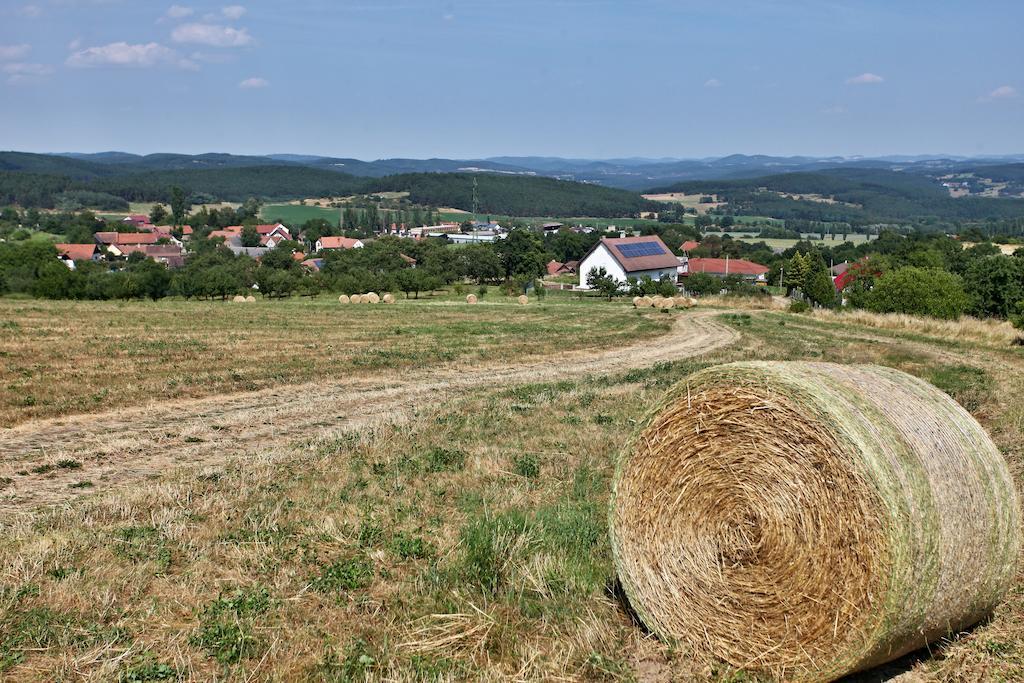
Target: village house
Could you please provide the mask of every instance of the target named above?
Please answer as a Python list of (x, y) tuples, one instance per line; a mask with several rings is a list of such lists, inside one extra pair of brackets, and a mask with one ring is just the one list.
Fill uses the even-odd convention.
[(336, 236), (323, 236), (315, 242), (314, 247), (315, 251), (362, 248), (364, 247), (364, 243), (359, 239)]
[(153, 260), (162, 263), (170, 268), (178, 268), (183, 266), (186, 260), (186, 256), (181, 247), (173, 244), (156, 245), (120, 245), (117, 247), (123, 256), (129, 256), (133, 253), (140, 253)]
[(97, 260), (101, 257), (94, 244), (73, 244), (59, 243), (54, 245), (58, 252), (58, 259), (69, 268), (75, 270), (75, 261), (92, 261)]
[(744, 259), (716, 258), (691, 258), (684, 261), (681, 274), (684, 278), (697, 273), (705, 273), (716, 277), (739, 276), (746, 280), (752, 281), (759, 284), (767, 284), (768, 267)]
[(640, 279), (646, 276), (655, 281), (667, 280), (674, 283), (677, 278), (678, 260), (657, 235), (617, 238), (602, 238), (580, 262), (577, 271), (580, 276), (579, 288), (588, 290), (587, 277), (592, 270), (604, 268), (608, 275), (620, 283), (625, 283), (630, 278)]
[(547, 274), (550, 276), (564, 275), (577, 273), (578, 261), (570, 261), (563, 263), (553, 260), (546, 265)]

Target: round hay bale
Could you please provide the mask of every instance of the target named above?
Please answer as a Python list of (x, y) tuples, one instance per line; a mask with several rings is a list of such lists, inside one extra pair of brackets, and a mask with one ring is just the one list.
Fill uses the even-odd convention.
[(370, 303), (370, 299), (369, 294), (361, 294), (363, 295), (359, 295), (359, 301), (358, 303), (362, 304), (366, 304)]
[(640, 297), (639, 307), (644, 308), (651, 307), (654, 305), (653, 298), (645, 296)]
[(659, 308), (664, 309), (670, 309), (675, 307), (675, 300), (672, 298), (663, 298), (659, 304)]
[(642, 301), (642, 297), (638, 296), (634, 296), (636, 297), (633, 297), (632, 302), (634, 307), (639, 308), (640, 306), (640, 302)]
[(343, 294), (338, 297), (338, 299), (339, 303), (344, 304), (349, 304), (350, 302), (350, 297), (347, 295)]
[(376, 304), (380, 302), (381, 298), (376, 292), (371, 292), (366, 295), (368, 302), (372, 304)]
[(232, 300), (235, 303), (245, 303), (247, 298), (243, 295), (235, 295)]
[(675, 305), (678, 308), (690, 308), (690, 305), (688, 297), (682, 296), (674, 297)]
[(476, 295), (474, 294), (469, 294), (466, 298), (466, 302), (469, 304), (476, 304), (478, 300)]
[(610, 533), (615, 565), (626, 594), (645, 625), (663, 638), (680, 643), (704, 661), (723, 660), (735, 667), (788, 680), (831, 680), (893, 659), (985, 618), (1013, 582), (1020, 540), (1018, 499), (1006, 463), (979, 423), (950, 397), (924, 381), (890, 368), (803, 362), (746, 362), (708, 368), (679, 383), (642, 423), (620, 456), (610, 502)]
[(247, 295), (249, 296), (246, 296), (246, 302), (255, 302), (256, 300), (255, 296), (251, 295)]
[(656, 295), (650, 299), (652, 303), (650, 304), (655, 308), (660, 308), (662, 302), (664, 298), (660, 295)]
[(525, 295), (520, 295), (517, 300), (520, 305), (527, 305), (529, 302), (529, 298)]
[(385, 293), (381, 299), (383, 303), (388, 304), (395, 304), (396, 300), (393, 294), (389, 293)]

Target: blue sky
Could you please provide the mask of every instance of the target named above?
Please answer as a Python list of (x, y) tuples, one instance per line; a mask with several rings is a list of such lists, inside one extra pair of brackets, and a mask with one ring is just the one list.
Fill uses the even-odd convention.
[(0, 0), (0, 148), (36, 151), (307, 153), (372, 159), (397, 156), (466, 158), (499, 155), (698, 157), (738, 153), (836, 155), (916, 153), (993, 154), (1024, 152), (1024, 4), (1018, 1), (950, 2), (943, 1), (747, 0), (318, 0), (225, 2), (125, 0)]

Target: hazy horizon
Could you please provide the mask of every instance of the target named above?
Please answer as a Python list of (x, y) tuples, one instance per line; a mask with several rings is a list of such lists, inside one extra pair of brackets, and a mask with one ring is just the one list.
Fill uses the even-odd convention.
[(974, 6), (951, 2), (907, 3), (789, 0), (774, 3), (690, 1), (534, 0), (306, 2), (130, 2), (126, 0), (21, 0), (0, 9), (0, 91), (11, 105), (0, 111), (0, 147), (44, 153), (172, 150), (176, 153), (295, 154), (374, 159), (401, 158), (480, 159), (499, 156), (542, 156), (581, 159), (651, 158), (698, 159), (732, 154), (829, 157), (1013, 155), (1024, 148), (1024, 86), (1020, 71), (1024, 50), (1016, 34), (1024, 20), (1024, 6), (1004, 0)]

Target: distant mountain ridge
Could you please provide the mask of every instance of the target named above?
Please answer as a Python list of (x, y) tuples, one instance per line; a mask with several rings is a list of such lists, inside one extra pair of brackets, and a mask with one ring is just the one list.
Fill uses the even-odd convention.
[[(240, 155), (213, 153), (194, 155), (164, 153), (141, 155), (119, 152), (103, 152), (94, 154), (70, 153), (55, 155), (34, 155), (55, 159), (63, 158), (94, 166), (69, 167), (67, 175), (101, 177), (112, 173), (256, 166), (298, 165), (366, 177), (379, 177), (408, 173), (488, 172), (509, 174), (546, 176), (637, 191), (693, 180), (739, 179), (793, 172), (816, 172), (827, 168), (852, 167), (934, 173), (942, 171), (960, 172), (975, 165), (1024, 163), (1024, 154), (970, 157), (950, 155), (894, 155), (877, 157), (734, 155), (695, 159), (657, 158), (586, 159), (534, 156), (501, 156), (476, 159), (433, 158), (429, 159), (393, 158), (368, 161), (351, 158), (296, 154)], [(52, 170), (54, 161), (45, 164)]]

